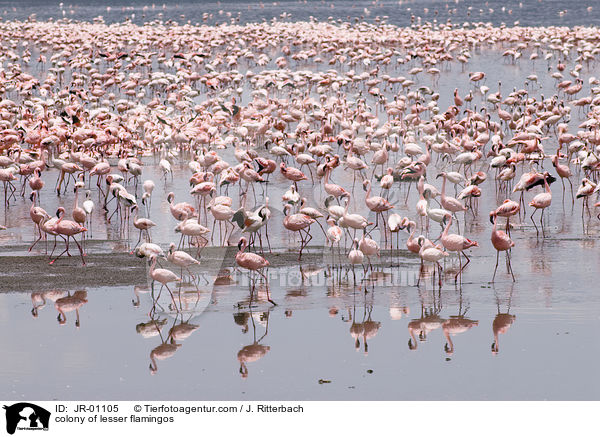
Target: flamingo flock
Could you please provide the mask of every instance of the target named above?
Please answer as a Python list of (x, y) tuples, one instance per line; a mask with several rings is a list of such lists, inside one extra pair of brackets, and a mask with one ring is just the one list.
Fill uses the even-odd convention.
[[(510, 262), (512, 250), (525, 238), (547, 239), (555, 208), (580, 208), (584, 235), (592, 231), (599, 201), (600, 79), (593, 76), (597, 53), (595, 28), (493, 27), (482, 24), (420, 23), (406, 29), (383, 23), (284, 22), (224, 26), (134, 25), (110, 26), (102, 22), (38, 21), (0, 23), (0, 32), (6, 45), (2, 59), (11, 59), (0, 74), (0, 172), (6, 213), (24, 203), (30, 193), (29, 213), (36, 235), (29, 251), (53, 238), (50, 265), (69, 252), (70, 240), (75, 241), (83, 265), (95, 230), (112, 228), (116, 239), (127, 240), (128, 251), (151, 259), (150, 278), (172, 292), (168, 284), (184, 279), (157, 264), (163, 258), (193, 276), (189, 268), (201, 262), (203, 248), (239, 246), (235, 259), (238, 268), (257, 273), (265, 283), (270, 253), (283, 250), (297, 253), (297, 260), (323, 253), (323, 246), (338, 252), (338, 261), (369, 270), (383, 258), (418, 257), (425, 275), (431, 265), (440, 287), (452, 254), (457, 255), (459, 267), (453, 281), (461, 281), (472, 259), (485, 244), (469, 235), (482, 214), (480, 202), (493, 205), (487, 231), (497, 255), (492, 281), (496, 280), (500, 251), (506, 255), (506, 279), (516, 280)], [(545, 79), (532, 73), (513, 83), (490, 83), (493, 71), (480, 71), (473, 48), (486, 45), (499, 62), (508, 62), (522, 72), (545, 71)], [(438, 88), (439, 77), (448, 73), (458, 77), (454, 91)], [(152, 238), (169, 241), (168, 256)], [(54, 218), (43, 207), (60, 203)], [(129, 246), (131, 229), (138, 232), (136, 244)], [(551, 191), (558, 177), (563, 195)], [(64, 244), (64, 250), (54, 258), (57, 243)], [(73, 187), (75, 198), (71, 204), (68, 188)]]

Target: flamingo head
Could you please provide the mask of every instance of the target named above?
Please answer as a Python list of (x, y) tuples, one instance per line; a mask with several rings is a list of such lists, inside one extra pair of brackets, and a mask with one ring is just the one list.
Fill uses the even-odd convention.
[(492, 354), (496, 355), (499, 351), (499, 349), (496, 341), (494, 341), (491, 346), (491, 348)]
[(451, 213), (446, 213), (443, 218), (442, 223), (445, 226), (448, 220), (451, 220)]
[(448, 344), (449, 343), (445, 343), (444, 348), (445, 351), (447, 355), (452, 356), (454, 351)]
[(246, 247), (247, 243), (247, 239), (245, 237), (241, 237), (239, 241), (237, 247), (238, 245), (238, 249), (241, 251)]
[(490, 211), (489, 216), (490, 220), (490, 224), (491, 222), (493, 225), (496, 215), (496, 211)]

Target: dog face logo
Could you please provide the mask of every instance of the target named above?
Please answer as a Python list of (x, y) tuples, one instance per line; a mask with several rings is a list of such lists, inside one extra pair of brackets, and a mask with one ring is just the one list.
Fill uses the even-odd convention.
[(17, 429), (22, 430), (48, 430), (51, 413), (45, 409), (31, 403), (17, 403), (10, 406), (4, 406), (6, 418), (6, 429), (9, 434), (14, 434)]

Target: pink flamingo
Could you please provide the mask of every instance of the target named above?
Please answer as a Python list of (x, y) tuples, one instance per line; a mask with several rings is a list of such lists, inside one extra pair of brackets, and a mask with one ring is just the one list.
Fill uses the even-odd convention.
[(288, 180), (293, 181), (297, 188), (297, 182), (304, 180), (308, 180), (304, 173), (300, 170), (296, 168), (292, 167), (287, 167), (285, 163), (282, 162), (280, 165), (280, 169), (283, 176), (287, 178)]
[(59, 207), (56, 214), (58, 220), (55, 225), (54, 229), (57, 234), (66, 237), (66, 247), (64, 251), (51, 261), (49, 264), (53, 264), (56, 260), (66, 252), (68, 256), (71, 256), (68, 251), (69, 245), (69, 239), (72, 237), (79, 249), (83, 265), (86, 266), (83, 249), (74, 237), (78, 234), (87, 231), (87, 229), (74, 221), (64, 220), (65, 209), (63, 207)]
[(135, 228), (139, 230), (139, 237), (137, 242), (133, 249), (131, 250), (130, 254), (132, 254), (139, 244), (141, 240), (143, 231), (146, 231), (147, 241), (150, 241), (150, 237), (149, 230), (156, 225), (153, 221), (147, 218), (138, 218), (138, 206), (134, 205), (131, 209), (134, 213), (134, 217), (133, 224)]
[(181, 221), (188, 217), (195, 217), (195, 211), (194, 207), (190, 204), (186, 202), (174, 203), (175, 195), (174, 193), (170, 192), (167, 197), (167, 201), (169, 204), (170, 211), (175, 219)]
[(516, 245), (505, 232), (497, 230), (497, 216), (496, 211), (490, 212), (490, 217), (493, 218), (493, 227), (491, 239), (492, 243), (494, 247), (497, 251), (496, 263), (493, 277), (492, 282), (494, 282), (497, 269), (498, 266), (499, 254), (500, 251), (506, 251), (506, 256), (508, 268), (514, 282), (515, 280), (510, 261), (510, 255), (508, 251)]
[(31, 193), (30, 199), (32, 203), (30, 210), (30, 217), (34, 223), (35, 227), (39, 234), (39, 238), (35, 241), (29, 249), (30, 252), (37, 242), (41, 240), (43, 236), (41, 228), (41, 222), (50, 219), (48, 214), (42, 207), (35, 206), (38, 193), (36, 190)]
[(248, 244), (247, 238), (243, 237), (238, 241), (238, 247), (239, 251), (236, 255), (235, 259), (238, 266), (251, 271), (255, 271), (264, 278), (265, 282), (267, 285), (267, 295), (268, 301), (274, 305), (277, 305), (270, 298), (268, 286), (268, 280), (265, 274), (261, 270), (269, 265), (269, 261), (257, 254), (249, 252), (244, 252)]
[[(452, 215), (448, 213), (445, 217), (449, 220), (441, 236), (441, 242), (445, 249), (451, 252), (457, 252), (459, 257), (460, 268), (455, 277), (455, 283), (458, 277), (469, 263), (470, 259), (464, 252), (464, 250), (474, 247), (478, 247), (479, 246), (477, 242), (466, 238), (458, 234), (447, 234), (452, 223)], [(467, 260), (466, 264), (462, 266), (461, 253)]]
[(561, 179), (562, 188), (563, 194), (563, 203), (564, 201), (564, 193), (565, 189), (564, 180), (565, 179), (570, 183), (572, 203), (574, 203), (573, 191), (573, 187), (570, 178), (572, 174), (571, 170), (568, 165), (562, 164), (559, 163), (559, 158), (567, 156), (561, 154), (558, 148), (556, 155), (552, 155), (552, 163), (555, 168), (557, 173)]
[[(366, 194), (365, 203), (370, 210), (376, 213), (376, 222), (375, 226), (377, 227), (378, 223), (378, 218), (383, 212), (388, 211), (394, 208), (394, 205), (390, 204), (390, 202), (384, 198), (379, 196), (371, 196), (371, 183), (368, 179), (363, 182), (363, 187), (367, 193)], [(386, 243), (387, 241), (387, 233), (383, 232), (386, 236)], [(383, 221), (383, 215), (382, 218)]]
[(331, 183), (329, 181), (330, 174), (332, 170), (328, 168), (325, 173), (324, 186), (326, 193), (337, 198), (348, 196), (349, 194), (347, 190), (337, 184)]
[(445, 192), (446, 186), (447, 175), (444, 171), (436, 177), (443, 177), (442, 185), (441, 198), (441, 202), (442, 208), (446, 209), (452, 213), (455, 213), (463, 211), (467, 211), (468, 208), (462, 204), (463, 203), (453, 197), (448, 197)]
[(29, 179), (29, 185), (32, 190), (38, 192), (43, 188), (45, 184), (43, 180), (41, 178), (41, 171), (39, 168), (35, 168), (34, 171), (33, 175), (34, 176)]
[[(495, 210), (496, 215), (502, 217), (507, 217), (506, 230), (509, 234), (510, 232), (509, 221), (511, 216), (515, 215), (519, 212), (520, 208), (519, 202), (514, 201), (510, 199), (505, 199), (503, 203)], [(490, 220), (493, 224), (493, 219), (491, 215)]]
[[(300, 247), (298, 260), (300, 261), (303, 250), (312, 239), (312, 235), (310, 233), (310, 227), (316, 220), (306, 214), (300, 213), (289, 215), (292, 206), (290, 204), (286, 204), (284, 208), (284, 213), (285, 217), (283, 221), (283, 224), (285, 228), (293, 232), (299, 232), (302, 242)], [(304, 230), (305, 235), (301, 234)], [(304, 240), (306, 236), (308, 239)]]
[(535, 214), (539, 208), (541, 210), (540, 225), (542, 229), (543, 237), (545, 238), (544, 230), (543, 225), (543, 213), (544, 209), (550, 206), (552, 199), (552, 195), (547, 181), (547, 177), (549, 176), (548, 172), (544, 172), (543, 176), (544, 180), (545, 192), (537, 194), (532, 200), (529, 205), (535, 208), (530, 217), (536, 228), (536, 234), (539, 235), (539, 231), (533, 219), (534, 214)]
[(173, 294), (167, 284), (171, 282), (180, 282), (183, 280), (171, 271), (166, 269), (160, 268), (156, 269), (157, 257), (155, 254), (150, 257), (151, 261), (151, 268), (149, 274), (153, 281), (161, 282), (161, 288), (159, 291), (159, 297), (163, 287), (166, 287), (170, 294), (173, 302), (174, 308), (177, 308)]

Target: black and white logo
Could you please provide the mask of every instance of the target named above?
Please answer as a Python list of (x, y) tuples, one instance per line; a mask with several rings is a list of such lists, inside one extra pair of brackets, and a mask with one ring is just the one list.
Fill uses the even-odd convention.
[(9, 434), (14, 434), (16, 430), (48, 430), (51, 413), (43, 408), (31, 403), (21, 402), (23, 403), (17, 403), (10, 406), (4, 406), (6, 418), (6, 429)]

